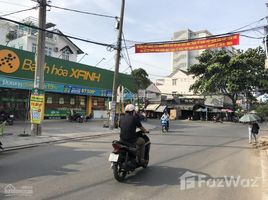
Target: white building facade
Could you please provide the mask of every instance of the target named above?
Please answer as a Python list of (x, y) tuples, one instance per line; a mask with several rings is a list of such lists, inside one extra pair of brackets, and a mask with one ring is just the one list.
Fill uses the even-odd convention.
[(160, 79), (156, 80), (156, 85), (161, 92), (162, 94), (173, 95), (177, 94), (184, 95), (191, 95), (194, 93), (193, 92), (189, 90), (190, 86), (195, 82), (195, 78), (194, 80), (193, 75), (191, 75), (184, 71), (179, 69), (178, 69), (172, 73), (167, 77), (165, 77), (162, 79)]
[[(15, 24), (7, 22), (1, 22), (0, 27), (0, 44), (19, 49), (34, 52), (34, 54), (37, 50), (37, 42), (38, 30), (26, 26), (20, 25)], [(45, 49), (45, 55), (49, 56), (75, 62), (77, 61), (77, 55), (85, 53), (78, 47), (69, 39), (67, 37), (56, 34), (48, 33), (47, 31), (45, 41), (46, 42)], [(23, 23), (28, 24), (33, 26), (37, 26), (37, 19), (29, 17), (25, 19), (24, 18)], [(57, 29), (55, 29), (55, 24), (48, 23), (51, 27), (47, 29), (52, 31), (64, 35)], [(7, 38), (7, 34), (11, 34), (13, 38), (11, 40)]]
[[(205, 50), (196, 50), (192, 51), (181, 51), (172, 53), (172, 72), (177, 71), (175, 70), (180, 69), (186, 71), (187, 71), (190, 66), (197, 63), (196, 57), (200, 55)], [(174, 33), (172, 40), (175, 41), (180, 40), (184, 41), (183, 40), (187, 41), (193, 39), (205, 37), (213, 35), (208, 31), (207, 30), (203, 30), (195, 32), (191, 30), (187, 29), (188, 30), (182, 30)]]

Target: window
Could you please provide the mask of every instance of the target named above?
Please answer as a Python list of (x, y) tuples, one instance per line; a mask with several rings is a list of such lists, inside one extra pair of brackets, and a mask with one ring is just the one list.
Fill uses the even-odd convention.
[(172, 85), (175, 86), (176, 86), (176, 83), (177, 79), (172, 79)]
[(52, 55), (52, 48), (46, 47), (45, 48), (45, 55), (50, 56)]
[(63, 50), (62, 55), (62, 59), (67, 60), (69, 60), (69, 57), (70, 53), (68, 49), (64, 49), (66, 50)]
[(52, 104), (53, 100), (52, 102), (52, 97), (47, 97), (47, 104)]
[(85, 98), (81, 98), (80, 101), (80, 105), (84, 106), (85, 104)]
[(65, 98), (61, 97), (59, 99), (59, 104), (64, 104), (64, 99)]
[(32, 43), (32, 52), (35, 53), (36, 53), (37, 49), (37, 45), (34, 43)]
[(75, 104), (75, 99), (73, 98), (70, 99), (70, 104), (73, 105)]
[(98, 105), (98, 101), (96, 100), (94, 100), (93, 103), (94, 106), (97, 106)]

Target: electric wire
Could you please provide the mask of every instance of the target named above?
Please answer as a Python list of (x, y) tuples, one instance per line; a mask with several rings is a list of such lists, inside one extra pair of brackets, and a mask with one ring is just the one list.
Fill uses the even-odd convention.
[(94, 13), (91, 12), (78, 10), (74, 9), (66, 8), (54, 5), (46, 5), (49, 7), (55, 8), (63, 10), (70, 11), (82, 14), (95, 15), (93, 16), (103, 17), (117, 19), (119, 18), (116, 16), (106, 15), (102, 14)]
[(23, 12), (32, 10), (38, 8), (38, 6), (36, 6), (34, 7), (22, 10), (11, 12), (0, 16), (1, 17), (3, 17), (15, 14)]
[(257, 40), (262, 39), (264, 38), (262, 37), (255, 37), (242, 34), (240, 34), (240, 36), (252, 39), (259, 39)]
[[(131, 70), (132, 73), (132, 68), (131, 61), (129, 55), (127, 47), (125, 50), (126, 50), (127, 60), (125, 60), (126, 62), (129, 66), (128, 68), (123, 71), (125, 72), (129, 67)], [(126, 48), (127, 46), (126, 45), (125, 36), (124, 38), (124, 33), (122, 33), (123, 39), (123, 41)]]
[(0, 1), (2, 3), (12, 5), (14, 6), (27, 7), (29, 8), (29, 6), (26, 6), (22, 4), (14, 3), (9, 2), (5, 1)]
[(0, 20), (8, 21), (13, 23), (25, 26), (31, 28), (43, 31), (49, 33), (64, 37), (85, 42), (97, 45), (109, 47), (114, 49), (116, 47), (112, 44), (110, 44), (98, 42), (94, 41), (81, 38), (72, 36), (71, 35), (67, 35), (60, 32), (57, 32), (44, 29), (34, 26), (20, 22), (13, 20), (5, 18), (0, 16)]
[[(246, 32), (262, 29), (268, 26), (266, 26), (266, 25), (264, 26), (260, 26), (248, 29), (244, 29), (244, 30), (230, 32), (219, 34), (208, 36), (196, 38), (180, 40), (174, 40), (160, 41), (154, 42), (138, 43), (135, 44), (139, 44), (144, 45), (151, 44), (156, 44), (154, 45), (161, 44), (169, 44), (181, 42), (188, 42), (203, 39), (216, 38), (218, 37), (231, 35), (236, 34), (240, 34)], [(131, 48), (132, 48), (136, 45), (131, 45), (133, 46), (128, 46)], [(244, 36), (246, 35), (241, 34)], [(258, 39), (260, 39), (259, 37)]]
[(231, 32), (234, 32), (242, 29), (252, 25), (253, 24), (258, 23), (266, 18), (267, 17), (264, 17), (256, 21), (241, 27), (234, 30)]

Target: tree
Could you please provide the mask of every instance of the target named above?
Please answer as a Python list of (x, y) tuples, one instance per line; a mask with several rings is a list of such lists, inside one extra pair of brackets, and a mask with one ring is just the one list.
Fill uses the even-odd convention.
[(140, 89), (146, 89), (151, 83), (150, 78), (149, 80), (147, 72), (144, 69), (140, 68), (136, 69), (134, 69), (131, 73), (131, 74), (134, 78), (134, 79), (136, 86), (136, 92)]
[(229, 96), (232, 100), (234, 105), (235, 105), (238, 95), (242, 93), (249, 98), (252, 97), (251, 92), (259, 88), (267, 88), (268, 84), (268, 73), (264, 66), (265, 60), (265, 55), (264, 51), (261, 47), (257, 47), (259, 48), (251, 49), (251, 48), (245, 51), (238, 50), (237, 52), (232, 52), (225, 50), (216, 51), (208, 50), (204, 51), (197, 59), (200, 63), (190, 66), (189, 73), (193, 74), (197, 79), (195, 83), (189, 88), (196, 93), (216, 93), (225, 94)]
[(8, 46), (9, 42), (17, 38), (17, 35), (15, 31), (9, 31), (6, 35), (6, 39), (7, 43), (6, 41), (6, 46)]

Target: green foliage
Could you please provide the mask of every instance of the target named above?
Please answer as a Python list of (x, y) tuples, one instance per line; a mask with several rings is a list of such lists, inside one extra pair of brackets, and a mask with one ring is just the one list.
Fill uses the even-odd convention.
[(6, 36), (6, 42), (7, 40), (6, 47), (10, 41), (16, 39), (17, 36), (15, 31), (11, 31), (7, 33)]
[(260, 47), (253, 49), (249, 49), (244, 52), (242, 51), (232, 52), (225, 50), (214, 51), (210, 50), (205, 50), (198, 58), (199, 64), (192, 65), (189, 69), (189, 73), (193, 74), (197, 78), (196, 82), (189, 88), (196, 93), (220, 93), (226, 94), (232, 99), (234, 104), (239, 93), (248, 94), (246, 95), (250, 96), (250, 92), (257, 88), (268, 88), (268, 72), (264, 69), (265, 58), (265, 54), (264, 50)]
[(259, 116), (264, 118), (268, 118), (268, 103), (264, 104), (260, 104), (256, 107), (256, 111)]
[(150, 78), (149, 80), (147, 72), (144, 69), (140, 68), (136, 69), (134, 69), (131, 73), (131, 74), (134, 78), (135, 83), (136, 87), (136, 91), (138, 91), (138, 89), (146, 89), (151, 83)]

